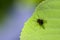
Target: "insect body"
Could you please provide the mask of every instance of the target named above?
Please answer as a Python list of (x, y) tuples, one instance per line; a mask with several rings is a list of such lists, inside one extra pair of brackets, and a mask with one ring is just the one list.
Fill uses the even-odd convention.
[(44, 20), (42, 19), (37, 19), (37, 23), (44, 29), (46, 28), (43, 26), (44, 22)]

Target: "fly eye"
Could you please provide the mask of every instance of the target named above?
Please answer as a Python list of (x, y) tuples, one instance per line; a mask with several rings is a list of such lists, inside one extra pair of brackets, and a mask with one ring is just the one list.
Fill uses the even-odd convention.
[(40, 26), (44, 29), (45, 29), (44, 24), (44, 20), (42, 19), (37, 19), (37, 22), (39, 25)]
[(44, 23), (42, 19), (37, 19), (37, 23), (39, 23), (39, 25), (43, 25)]

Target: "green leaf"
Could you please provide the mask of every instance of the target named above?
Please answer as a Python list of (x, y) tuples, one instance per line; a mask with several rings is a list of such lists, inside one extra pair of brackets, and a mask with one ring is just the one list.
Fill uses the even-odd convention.
[[(22, 39), (20, 40), (60, 40), (60, 0), (45, 0), (45, 1), (39, 4), (34, 13), (31, 17), (26, 23), (25, 21), (24, 28), (22, 30), (20, 38)], [(41, 25), (40, 26), (38, 22), (37, 24), (37, 19), (42, 19), (46, 21), (43, 26), (46, 28), (44, 30)]]

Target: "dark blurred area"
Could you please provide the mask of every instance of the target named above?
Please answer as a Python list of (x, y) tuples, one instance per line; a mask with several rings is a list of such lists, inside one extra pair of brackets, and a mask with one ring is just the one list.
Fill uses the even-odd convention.
[(0, 0), (0, 24), (3, 24), (4, 20), (8, 17), (8, 13), (7, 12), (12, 5), (13, 5), (14, 1), (15, 0)]
[(5, 10), (11, 6), (13, 4), (14, 0), (0, 0), (0, 10)]

